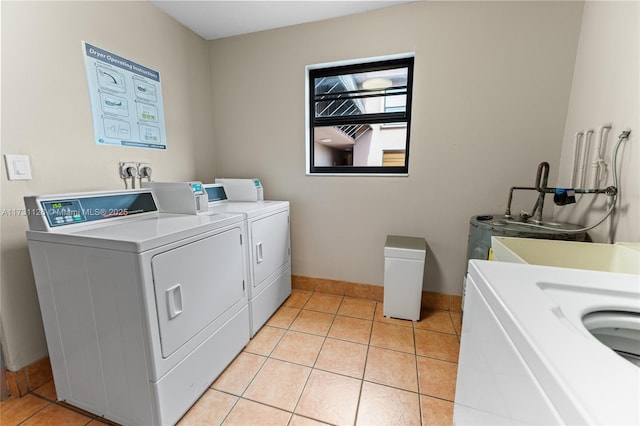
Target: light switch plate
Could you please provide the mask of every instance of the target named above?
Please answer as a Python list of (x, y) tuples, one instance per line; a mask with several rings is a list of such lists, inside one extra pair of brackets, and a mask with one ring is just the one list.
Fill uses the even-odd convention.
[(30, 163), (28, 155), (15, 155), (5, 154), (5, 161), (9, 180), (31, 180), (32, 178)]

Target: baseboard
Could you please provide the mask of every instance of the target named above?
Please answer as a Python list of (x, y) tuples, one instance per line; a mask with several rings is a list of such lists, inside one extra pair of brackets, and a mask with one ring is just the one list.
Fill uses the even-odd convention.
[(53, 379), (52, 371), (50, 361), (48, 357), (46, 357), (31, 364), (15, 372), (9, 371), (5, 371), (5, 376), (7, 385), (9, 392), (12, 396), (19, 397), (26, 395), (26, 394)]
[[(292, 288), (297, 290), (312, 291), (357, 298), (361, 298), (383, 302), (384, 287), (375, 285), (349, 282), (345, 281), (294, 275), (292, 275)], [(461, 312), (461, 296), (424, 291), (422, 293), (421, 306), (431, 309), (451, 311), (452, 312)]]

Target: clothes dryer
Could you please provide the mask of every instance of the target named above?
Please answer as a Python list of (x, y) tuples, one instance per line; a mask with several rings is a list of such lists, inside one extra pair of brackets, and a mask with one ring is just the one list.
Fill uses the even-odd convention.
[(58, 399), (121, 424), (134, 425), (175, 424), (250, 340), (246, 258), (241, 242), (246, 239), (243, 214), (220, 213), (199, 215), (160, 214), (151, 189), (25, 197), (25, 204), (30, 214), (27, 238)]
[(244, 201), (237, 202), (228, 200), (224, 189), (223, 184), (205, 184), (204, 188), (207, 192), (209, 203), (209, 211), (219, 213), (241, 213), (245, 218), (248, 242), (247, 246), (249, 311), (251, 320), (251, 337), (257, 332), (291, 294), (291, 259), (290, 236), (290, 206), (288, 201), (259, 200), (254, 202)]

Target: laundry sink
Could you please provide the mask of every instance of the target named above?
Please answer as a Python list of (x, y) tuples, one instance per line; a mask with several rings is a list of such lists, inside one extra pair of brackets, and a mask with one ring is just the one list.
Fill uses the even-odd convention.
[(579, 269), (614, 272), (640, 275), (640, 243), (624, 243), (612, 244), (590, 243), (567, 241), (491, 236), (492, 259), (498, 261), (521, 263)]
[(615, 244), (617, 245), (625, 247), (626, 247), (633, 250), (640, 251), (640, 243), (626, 242), (619, 242)]

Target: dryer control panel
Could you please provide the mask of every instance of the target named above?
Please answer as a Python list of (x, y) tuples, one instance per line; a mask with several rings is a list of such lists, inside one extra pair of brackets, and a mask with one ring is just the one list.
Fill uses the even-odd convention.
[(213, 203), (227, 201), (227, 197), (223, 185), (219, 183), (215, 183), (213, 184), (207, 184), (203, 185), (205, 191), (206, 191), (209, 203)]
[(29, 196), (24, 198), (29, 224), (31, 230), (47, 231), (57, 228), (127, 216), (149, 213), (157, 213), (158, 209), (151, 190), (145, 191), (126, 191), (111, 193), (94, 193), (41, 196)]

